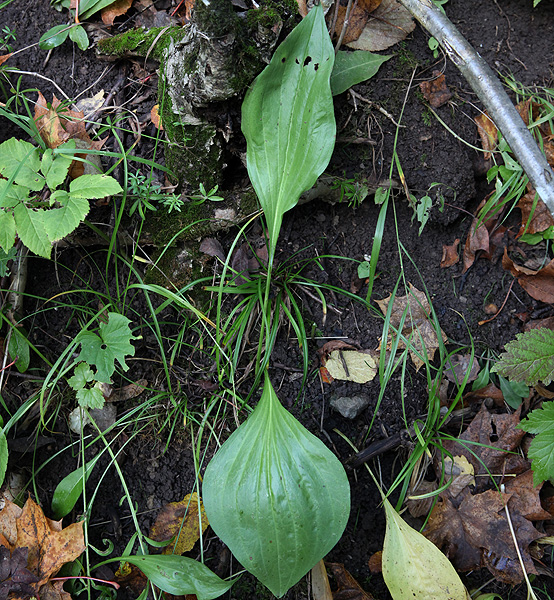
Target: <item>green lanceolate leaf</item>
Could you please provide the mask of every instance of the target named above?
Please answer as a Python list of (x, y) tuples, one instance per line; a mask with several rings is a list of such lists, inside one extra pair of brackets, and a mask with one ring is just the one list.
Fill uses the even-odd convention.
[(370, 53), (362, 50), (352, 52), (340, 51), (336, 54), (334, 65), (330, 79), (330, 84), (333, 95), (338, 95), (357, 84), (373, 77), (384, 62), (391, 58), (391, 55), (385, 56)]
[(522, 421), (518, 427), (529, 433), (536, 434), (529, 447), (528, 456), (532, 461), (532, 468), (534, 476), (534, 486), (542, 482), (548, 480), (554, 480), (554, 402), (551, 401), (543, 403), (542, 408), (532, 411), (525, 420)]
[(329, 80), (334, 61), (334, 53), (323, 15), (322, 6), (316, 6), (277, 49), (270, 63), (257, 78), (247, 94), (242, 107), (242, 129), (247, 141), (247, 166), (249, 175), (264, 211), (269, 230), (270, 246), (274, 251), (284, 212), (296, 205), (301, 193), (312, 186), (328, 164), (334, 147), (336, 128)]
[(509, 342), (505, 347), (506, 352), (503, 353), (491, 370), (500, 374), (512, 381), (523, 382), (531, 386), (535, 385), (540, 381), (547, 386), (554, 378), (554, 331), (542, 327), (542, 329), (535, 329), (522, 333), (516, 334), (516, 340)]
[(67, 25), (58, 25), (53, 27), (41, 36), (39, 40), (39, 48), (42, 50), (49, 50), (59, 46), (66, 40), (70, 30), (71, 26)]
[(466, 590), (457, 573), (448, 559), (435, 545), (420, 533), (409, 526), (395, 510), (385, 497), (383, 499), (387, 523), (382, 558), (382, 571), (385, 582), (394, 600), (467, 600)]
[(68, 475), (57, 485), (52, 498), (52, 510), (56, 518), (60, 519), (69, 514), (82, 494), (84, 485), (85, 484), (101, 454), (100, 454), (83, 466), (85, 467), (80, 467)]
[(221, 579), (203, 564), (187, 557), (174, 555), (146, 555), (144, 556), (125, 556), (120, 559), (137, 566), (148, 578), (152, 583), (163, 591), (174, 595), (181, 596), (195, 594), (198, 600), (211, 600), (219, 597), (231, 588), (237, 578), (225, 581)]
[(6, 437), (3, 431), (0, 431), (0, 485), (3, 484), (7, 468), (8, 461), (9, 455), (8, 445)]
[(15, 361), (15, 365), (19, 372), (23, 373), (28, 369), (30, 362), (30, 352), (29, 343), (27, 339), (27, 334), (23, 328), (13, 327), (11, 331), (11, 335), (8, 348), (11, 358)]
[(255, 410), (242, 426), (230, 436), (207, 467), (203, 482), (203, 501), (210, 525), (244, 567), (253, 574), (279, 598), (329, 552), (341, 537), (348, 519), (350, 507), (350, 493), (348, 479), (340, 462), (321, 441), (310, 433), (281, 405), (267, 375), (262, 396)]

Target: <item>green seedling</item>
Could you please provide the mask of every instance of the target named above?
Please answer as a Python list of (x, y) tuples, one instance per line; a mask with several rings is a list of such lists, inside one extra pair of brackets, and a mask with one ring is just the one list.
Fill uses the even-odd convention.
[(73, 232), (90, 211), (89, 199), (103, 198), (122, 191), (116, 180), (103, 174), (82, 175), (64, 186), (75, 151), (75, 143), (72, 139), (54, 150), (48, 149), (41, 154), (39, 149), (27, 142), (11, 138), (0, 145), (0, 172), (6, 179), (0, 179), (0, 246), (6, 253), (15, 245), (16, 234), (33, 253), (46, 258), (50, 257), (52, 244)]
[(369, 188), (364, 182), (356, 181), (355, 177), (350, 179), (338, 179), (331, 184), (331, 189), (340, 189), (340, 196), (339, 203), (345, 200), (350, 208), (358, 208), (369, 194)]
[(16, 37), (15, 30), (6, 25), (2, 29), (0, 32), (0, 51), (9, 53), (13, 52), (13, 47), (10, 43), (10, 41), (15, 41)]
[(438, 47), (439, 49), (439, 43), (437, 39), (433, 37), (430, 37), (428, 41), (428, 45), (429, 49), (433, 52), (433, 56), (436, 60), (438, 58), (439, 54)]

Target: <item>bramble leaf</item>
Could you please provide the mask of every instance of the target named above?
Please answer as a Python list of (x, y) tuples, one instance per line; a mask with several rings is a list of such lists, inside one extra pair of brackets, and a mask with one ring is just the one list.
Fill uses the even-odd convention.
[(13, 209), (17, 232), (22, 242), (34, 253), (45, 258), (49, 258), (51, 253), (51, 242), (44, 227), (43, 218), (45, 211), (42, 209), (34, 210), (29, 208), (20, 202)]
[(43, 189), (45, 185), (45, 180), (39, 172), (41, 164), (39, 152), (38, 148), (27, 142), (15, 138), (11, 138), (0, 144), (0, 174), (10, 180), (13, 176), (13, 181), (34, 191), (39, 191)]
[(56, 200), (61, 203), (61, 208), (54, 208), (44, 212), (42, 218), (43, 226), (51, 241), (56, 241), (63, 238), (75, 230), (88, 213), (90, 209), (89, 201), (84, 198), (68, 195), (65, 191), (60, 190), (61, 194), (56, 195)]
[(275, 51), (270, 63), (257, 78), (248, 92), (242, 106), (242, 129), (247, 141), (247, 167), (249, 175), (264, 212), (269, 229), (270, 257), (274, 252), (284, 213), (296, 205), (301, 193), (312, 186), (328, 164), (334, 147), (336, 128), (329, 78), (333, 67), (334, 55), (321, 6), (316, 6)]
[(14, 246), (15, 240), (15, 233), (16, 231), (14, 218), (12, 213), (0, 209), (0, 247), (7, 253)]
[(331, 550), (341, 537), (348, 519), (350, 508), (350, 488), (344, 468), (334, 454), (317, 438), (309, 432), (283, 407), (266, 375), (262, 396), (253, 413), (226, 441), (209, 464), (203, 478), (203, 501), (210, 525), (243, 566), (280, 598)]
[(123, 192), (121, 186), (113, 177), (102, 174), (91, 174), (81, 176), (71, 182), (69, 192), (73, 198), (97, 199)]
[(512, 381), (523, 382), (530, 386), (536, 385), (540, 381), (547, 386), (554, 378), (554, 331), (544, 328), (530, 330), (523, 333), (516, 334), (516, 339), (506, 344), (504, 352), (491, 370), (500, 374)]
[[(58, 154), (54, 155), (52, 149), (48, 148), (44, 153), (41, 160), (41, 171), (46, 178), (46, 182), (50, 190), (54, 190), (64, 183), (66, 177), (74, 157), (72, 155)], [(69, 148), (75, 148), (75, 140), (70, 140), (63, 146)]]
[(129, 325), (131, 321), (119, 313), (109, 312), (108, 317), (108, 323), (101, 322), (99, 328), (100, 336), (90, 331), (84, 331), (77, 337), (81, 345), (81, 350), (78, 360), (86, 362), (90, 365), (95, 365), (97, 369), (95, 380), (109, 384), (111, 376), (115, 370), (115, 360), (119, 362), (124, 371), (128, 370), (125, 360), (126, 356), (134, 356), (135, 349), (130, 342), (133, 337)]
[(554, 480), (554, 402), (551, 401), (543, 403), (542, 408), (534, 410), (530, 413), (526, 419), (521, 421), (518, 427), (529, 433), (536, 434), (530, 445), (528, 452), (528, 458), (532, 459), (533, 480), (535, 486), (544, 481), (549, 480)]

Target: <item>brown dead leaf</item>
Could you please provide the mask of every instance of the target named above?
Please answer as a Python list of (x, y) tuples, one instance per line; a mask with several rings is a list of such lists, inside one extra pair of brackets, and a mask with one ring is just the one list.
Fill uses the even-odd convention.
[(502, 264), (504, 269), (512, 273), (517, 279), (520, 285), (532, 298), (549, 304), (554, 303), (554, 260), (552, 260), (544, 267), (537, 271), (532, 270), (522, 266), (516, 265), (508, 255), (507, 251), (505, 248)]
[(532, 329), (536, 329), (545, 328), (549, 329), (554, 330), (554, 317), (547, 317), (543, 319), (532, 320), (524, 325), (524, 331), (528, 331)]
[(169, 541), (168, 545), (163, 549), (163, 554), (176, 554), (180, 555), (191, 550), (200, 537), (199, 524), (201, 520), (203, 533), (209, 525), (203, 505), (196, 492), (186, 495), (182, 501), (170, 503), (163, 507), (150, 531), (150, 537), (158, 542)]
[(478, 491), (485, 489), (490, 483), (489, 473), (500, 478), (505, 474), (521, 473), (528, 470), (530, 463), (515, 453), (525, 433), (516, 427), (520, 421), (520, 408), (513, 414), (491, 414), (484, 405), (465, 431), (455, 440), (447, 439), (443, 440), (443, 447), (446, 453), (455, 456), (465, 456), (469, 462), (473, 465), (476, 478), (476, 487)]
[(214, 257), (218, 257), (223, 263), (225, 260), (225, 253), (223, 248), (221, 244), (217, 239), (208, 237), (203, 239), (198, 250), (202, 253)]
[(159, 114), (159, 104), (157, 104), (152, 107), (150, 115), (151, 117), (151, 121), (158, 130), (164, 130), (162, 122), (161, 117)]
[(517, 205), (521, 212), (521, 220), (522, 222), (518, 237), (526, 233), (532, 234), (545, 231), (549, 227), (554, 225), (554, 218), (542, 200), (537, 195), (537, 203), (533, 209), (536, 195), (534, 191), (526, 194), (520, 199)]
[(458, 237), (451, 246), (443, 244), (441, 263), (440, 261), (440, 268), (447, 268), (459, 262), (459, 257), (458, 248), (460, 241)]
[(496, 126), (487, 114), (486, 112), (477, 116), (475, 120), (481, 140), (483, 149), (485, 151), (484, 156), (485, 160), (489, 160), (491, 158), (492, 152), (496, 146), (497, 142), (497, 134), (498, 134)]
[(405, 8), (396, 0), (382, 0), (379, 6), (371, 13), (366, 25), (357, 40), (346, 44), (349, 48), (374, 52), (384, 50), (404, 39), (415, 29), (415, 23), (409, 11)]
[[(429, 319), (431, 308), (427, 296), (409, 283), (410, 289), (408, 294), (402, 297), (396, 296), (393, 302), (393, 308), (391, 314), (391, 324), (394, 329), (398, 329), (405, 312), (406, 316), (401, 334), (409, 341), (410, 348), (409, 350), (410, 356), (417, 370), (425, 363), (418, 355), (426, 355), (432, 361), (435, 353), (439, 346), (438, 336), (434, 325)], [(382, 312), (386, 314), (392, 295), (377, 302)], [(398, 345), (399, 350), (406, 347), (406, 342), (402, 338)], [(392, 336), (387, 341), (387, 349), (392, 348)], [(447, 339), (441, 328), (440, 333), (443, 340)], [(389, 335), (395, 335), (392, 330)]]
[[(347, 27), (342, 43), (347, 44), (355, 41), (359, 38), (367, 23), (371, 13), (381, 4), (381, 0), (360, 0), (354, 4), (349, 16)], [(339, 37), (343, 29), (347, 7), (345, 6), (339, 6), (335, 30), (336, 37)]]
[(22, 509), (18, 507), (10, 501), (6, 500), (5, 506), (0, 513), (0, 531), (3, 540), (8, 541), (12, 557), (18, 548), (27, 550), (26, 569), (35, 576), (35, 581), (30, 583), (36, 595), (42, 598), (53, 598), (55, 594), (59, 598), (70, 600), (70, 595), (54, 583), (48, 581), (63, 565), (74, 560), (80, 556), (85, 548), (83, 530), (83, 523), (74, 523), (63, 529), (60, 521), (54, 521), (46, 518), (42, 510), (34, 501), (29, 498)]
[(330, 340), (323, 345), (319, 350), (318, 348), (318, 354), (320, 358), (322, 365), (325, 366), (325, 364), (332, 352), (339, 350), (357, 350), (361, 348), (346, 342), (342, 340)]
[(487, 398), (491, 398), (497, 406), (502, 406), (504, 403), (504, 398), (501, 390), (491, 383), (486, 386), (474, 391), (472, 390), (463, 396), (463, 400), (464, 404), (470, 404), (474, 402), (480, 402)]
[(424, 81), (420, 83), (420, 88), (425, 98), (433, 108), (438, 108), (446, 103), (451, 99), (452, 95), (446, 84), (444, 73), (437, 71), (433, 71), (433, 79), (428, 81)]
[(333, 600), (333, 596), (331, 590), (327, 573), (323, 560), (320, 560), (311, 570), (311, 589), (313, 600)]
[(146, 379), (142, 379), (134, 383), (129, 384), (118, 389), (113, 390), (107, 397), (105, 395), (106, 400), (109, 402), (125, 401), (137, 397), (143, 393), (148, 383)]
[(508, 503), (508, 507), (511, 513), (515, 511), (530, 521), (541, 520), (548, 520), (552, 518), (549, 512), (545, 510), (541, 505), (539, 494), (542, 484), (535, 487), (533, 483), (533, 470), (529, 470), (508, 481), (505, 486), (506, 493), (513, 494)]
[(441, 468), (443, 472), (445, 481), (450, 481), (448, 492), (450, 497), (454, 498), (460, 494), (465, 487), (475, 485), (474, 467), (469, 462), (465, 456), (453, 456), (455, 457), (446, 456), (441, 464)]
[(454, 502), (446, 495), (441, 495), (430, 516), (425, 535), (446, 553), (457, 570), (464, 571), (485, 567), (499, 580), (514, 585), (523, 581), (523, 574), (510, 530), (505, 510), (505, 501), (509, 504), (512, 523), (527, 573), (536, 574), (537, 572), (529, 552), (529, 545), (535, 540), (543, 536), (517, 509), (515, 504), (512, 510), (510, 503), (517, 492), (516, 488), (509, 493), (501, 494), (495, 490), (489, 490), (473, 496), (466, 487), (461, 503)]
[(101, 10), (101, 17), (104, 24), (108, 26), (112, 26), (115, 18), (124, 14), (128, 11), (132, 4), (133, 0), (116, 0), (112, 3)]
[(371, 555), (368, 561), (368, 566), (371, 573), (373, 574), (382, 573), (382, 551), (378, 551)]
[(331, 573), (337, 586), (337, 590), (333, 592), (333, 600), (374, 600), (373, 596), (362, 589), (358, 583), (346, 569), (343, 564), (337, 563), (324, 563)]
[(483, 221), (479, 224), (478, 218), (474, 218), (465, 244), (463, 255), (463, 269), (462, 273), (465, 273), (473, 264), (478, 251), (482, 251), (488, 254), (489, 252), (489, 233)]
[(12, 53), (11, 53), (4, 55), (0, 55), (0, 66), (8, 60), (12, 55)]
[(475, 356), (470, 366), (471, 354), (460, 355), (462, 354), (457, 354), (451, 357), (450, 362), (444, 372), (447, 379), (453, 383), (461, 384), (465, 377), (467, 372), (469, 372), (467, 383), (474, 381), (477, 377), (480, 371), (479, 364)]

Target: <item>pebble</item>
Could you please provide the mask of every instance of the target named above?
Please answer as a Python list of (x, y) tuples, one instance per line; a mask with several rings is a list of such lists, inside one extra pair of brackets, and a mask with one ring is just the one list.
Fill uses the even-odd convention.
[(355, 395), (357, 396), (345, 397), (336, 397), (331, 399), (330, 403), (331, 407), (341, 414), (345, 418), (350, 419), (354, 419), (361, 414), (362, 411), (369, 405), (370, 401), (369, 397), (362, 395)]

